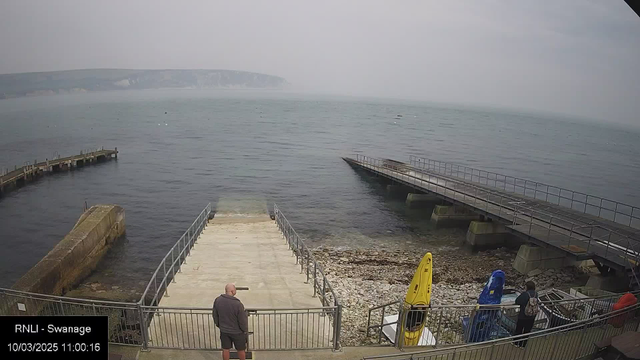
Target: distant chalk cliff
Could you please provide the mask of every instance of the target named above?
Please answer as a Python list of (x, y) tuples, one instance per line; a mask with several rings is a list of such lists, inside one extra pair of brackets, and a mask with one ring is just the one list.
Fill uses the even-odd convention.
[(10, 74), (0, 74), (0, 99), (17, 97), (114, 90), (131, 89), (188, 88), (246, 89), (281, 89), (286, 88), (288, 84), (284, 78), (275, 76), (251, 72), (227, 70), (140, 70), (118, 69), (88, 69), (82, 70)]

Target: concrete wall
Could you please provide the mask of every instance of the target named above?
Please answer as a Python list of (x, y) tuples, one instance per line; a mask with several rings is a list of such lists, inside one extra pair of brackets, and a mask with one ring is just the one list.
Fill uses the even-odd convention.
[(531, 244), (524, 244), (526, 245), (521, 245), (513, 265), (514, 269), (523, 274), (529, 274), (534, 270), (538, 269), (543, 270), (554, 268), (555, 269), (567, 266), (574, 266), (579, 263), (563, 252), (548, 248), (544, 248)]
[(469, 225), (471, 221), (480, 220), (480, 215), (475, 214), (473, 211), (464, 207), (460, 206), (436, 205), (431, 216), (431, 221), (435, 223), (437, 227), (454, 227), (458, 226), (465, 227)]
[(471, 221), (466, 236), (466, 242), (475, 247), (498, 247), (503, 245), (511, 236), (507, 231), (504, 226), (498, 223), (491, 222)]
[(60, 295), (78, 283), (92, 271), (115, 240), (125, 233), (125, 213), (122, 207), (115, 205), (96, 205), (87, 210), (80, 218), (74, 228), (38, 263), (16, 282), (12, 289), (53, 295)]

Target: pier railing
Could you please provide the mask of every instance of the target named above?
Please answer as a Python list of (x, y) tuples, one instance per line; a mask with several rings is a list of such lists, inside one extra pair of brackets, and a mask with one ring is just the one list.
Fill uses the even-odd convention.
[(163, 258), (154, 272), (140, 300), (143, 305), (157, 305), (165, 294), (166, 296), (168, 286), (171, 281), (175, 281), (175, 274), (180, 272), (182, 264), (186, 263), (186, 260), (190, 253), (191, 249), (206, 226), (212, 209), (210, 202), (201, 212), (185, 232), (172, 247), (167, 254)]
[[(318, 308), (290, 309), (247, 309), (249, 330), (248, 341), (248, 350), (284, 350), (307, 349), (332, 349), (336, 330), (331, 320), (337, 318), (338, 307), (320, 307)], [(214, 350), (221, 349), (219, 329), (214, 325), (211, 308), (153, 307), (142, 307), (144, 317), (150, 319), (148, 325), (149, 347), (158, 348)]]
[(442, 176), (411, 165), (356, 154), (354, 159), (368, 169), (383, 174), (393, 173), (394, 178), (411, 186), (420, 188), (460, 202), (484, 212), (491, 213), (509, 221), (514, 230), (533, 238), (548, 242), (553, 241), (555, 245), (563, 247), (566, 251), (584, 254), (591, 253), (625, 268), (629, 267), (640, 259), (640, 239), (636, 239), (599, 225), (588, 224), (566, 214), (558, 213), (546, 208), (536, 208), (516, 196), (494, 188), (446, 176)]
[[(392, 342), (399, 348), (404, 348), (404, 332), (407, 324), (424, 323), (427, 330), (424, 336), (425, 342), (420, 346), (447, 346), (486, 341), (501, 338), (510, 337), (515, 331), (519, 306), (514, 304), (486, 305), (433, 305), (429, 307), (418, 309), (405, 308), (400, 301), (397, 301), (369, 308), (367, 328), (367, 337), (374, 336), (373, 340), (379, 343)], [(541, 330), (555, 328), (612, 312), (613, 306), (623, 294), (612, 294), (598, 297), (554, 300), (541, 302), (541, 311), (537, 314), (534, 324), (534, 330)], [(389, 329), (393, 325), (397, 327), (395, 339), (388, 339), (382, 330)], [(386, 322), (384, 318), (389, 315), (397, 315), (398, 320)], [(632, 293), (638, 298), (640, 292)]]
[(133, 303), (81, 299), (77, 298), (40, 294), (0, 288), (0, 315), (27, 316), (43, 315), (56, 316), (69, 316), (102, 315), (108, 317), (109, 335), (108, 341), (115, 344), (144, 346), (145, 341), (142, 314), (139, 304)]
[(640, 229), (640, 208), (620, 202), (539, 182), (473, 168), (467, 166), (414, 156), (410, 156), (410, 164), (415, 167), (445, 175), (459, 178), (464, 180), (532, 198), (567, 207), (583, 213), (592, 215), (624, 225)]
[(632, 306), (583, 320), (544, 330), (537, 331), (527, 334), (486, 341), (479, 343), (470, 343), (440, 348), (386, 355), (369, 356), (364, 359), (415, 360), (460, 359), (484, 359), (488, 360), (499, 359), (540, 359), (571, 360), (580, 359), (598, 353), (599, 349), (596, 343), (623, 333), (637, 331), (640, 323), (640, 303)]
[(274, 215), (276, 223), (283, 235), (289, 247), (293, 252), (296, 257), (296, 264), (300, 264), (300, 273), (306, 273), (307, 283), (311, 282), (313, 287), (313, 296), (318, 296), (323, 306), (336, 309), (333, 317), (334, 337), (333, 341), (335, 349), (339, 349), (341, 322), (341, 314), (342, 306), (323, 270), (316, 260), (311, 251), (289, 222), (285, 216), (280, 210), (276, 204), (274, 204)]

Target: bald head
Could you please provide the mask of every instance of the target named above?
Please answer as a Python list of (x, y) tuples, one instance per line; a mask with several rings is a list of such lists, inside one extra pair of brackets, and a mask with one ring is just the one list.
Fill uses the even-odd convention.
[(232, 283), (228, 283), (225, 287), (225, 294), (233, 296), (235, 296), (236, 292), (236, 288), (234, 284)]

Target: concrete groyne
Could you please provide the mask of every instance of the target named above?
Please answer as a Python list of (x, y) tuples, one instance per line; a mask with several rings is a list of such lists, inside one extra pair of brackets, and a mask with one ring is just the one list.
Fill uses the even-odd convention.
[(62, 295), (94, 270), (98, 263), (116, 239), (125, 234), (125, 213), (122, 207), (115, 205), (95, 205), (85, 212), (71, 231), (39, 262), (17, 281), (12, 288), (16, 290), (53, 295)]

